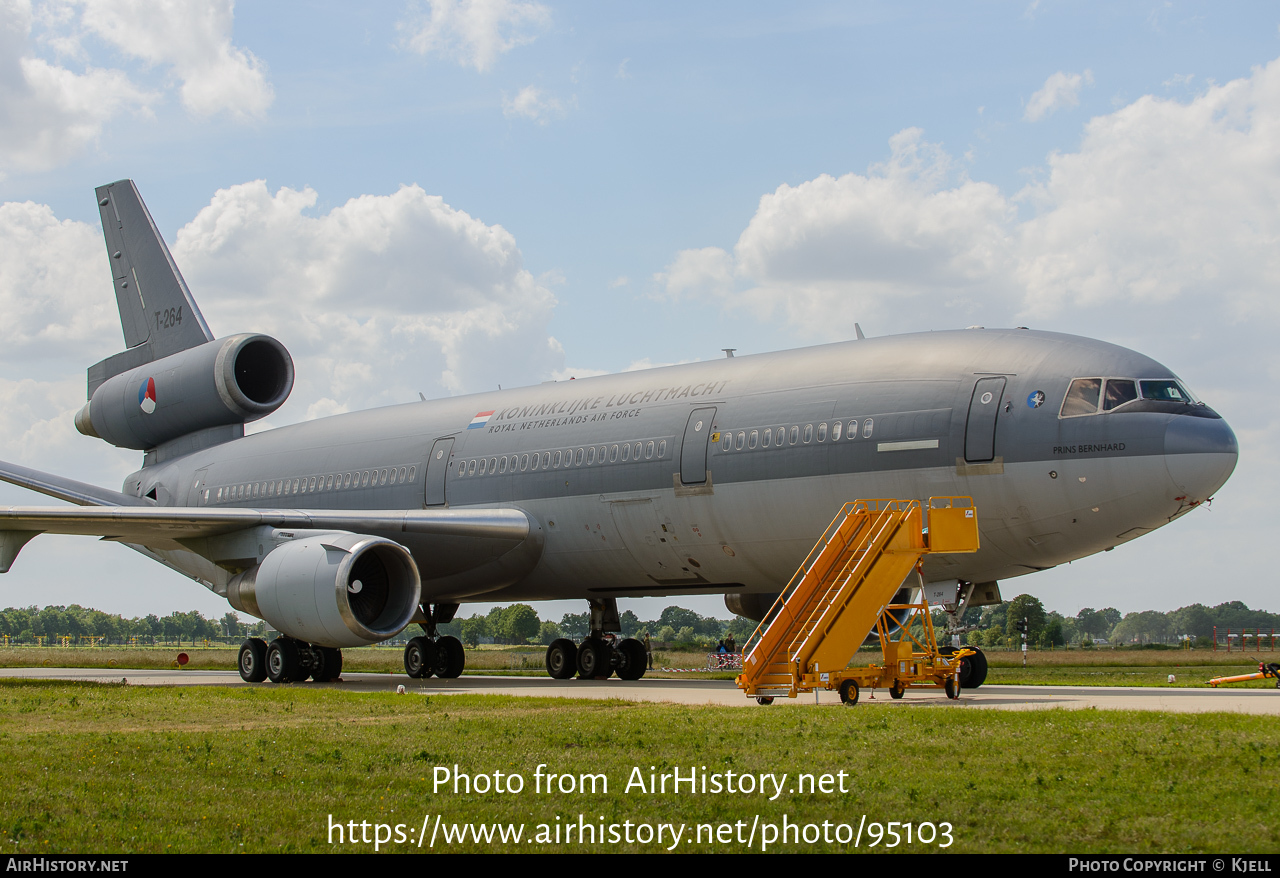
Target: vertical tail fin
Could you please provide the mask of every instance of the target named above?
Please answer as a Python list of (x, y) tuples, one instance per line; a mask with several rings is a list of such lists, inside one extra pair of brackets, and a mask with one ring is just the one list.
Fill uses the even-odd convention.
[(133, 181), (127, 179), (96, 188), (96, 192), (117, 302), (127, 350), (89, 368), (89, 396), (102, 382), (123, 371), (211, 341), (214, 337), (210, 331)]

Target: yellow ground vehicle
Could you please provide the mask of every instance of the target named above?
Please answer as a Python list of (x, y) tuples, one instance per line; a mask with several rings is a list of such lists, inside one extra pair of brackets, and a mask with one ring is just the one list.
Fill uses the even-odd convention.
[[(976, 509), (970, 497), (930, 498), (926, 507), (916, 500), (858, 500), (844, 505), (744, 647), (743, 671), (736, 683), (748, 695), (767, 705), (778, 695), (790, 697), (819, 688), (838, 690), (846, 704), (856, 703), (861, 688), (888, 687), (893, 698), (900, 698), (908, 688), (942, 688), (953, 698), (958, 696), (961, 661), (974, 651), (938, 648), (927, 604), (891, 604), (891, 599), (925, 554), (972, 552), (979, 548)], [(884, 664), (852, 669), (848, 664), (873, 628), (879, 633)], [(912, 637), (912, 625), (920, 621), (920, 635)]]

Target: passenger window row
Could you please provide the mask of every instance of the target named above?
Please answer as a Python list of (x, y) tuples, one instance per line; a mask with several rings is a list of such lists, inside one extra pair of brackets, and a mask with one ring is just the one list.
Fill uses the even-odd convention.
[(730, 430), (712, 434), (711, 441), (719, 444), (719, 449), (723, 452), (775, 448), (780, 448), (800, 444), (839, 442), (843, 436), (846, 440), (870, 439), (874, 430), (874, 419), (868, 418), (861, 421), (857, 419), (850, 420), (846, 426), (843, 421), (812, 423), (802, 425), (774, 426), (735, 431)]
[(579, 467), (665, 459), (668, 451), (668, 439), (645, 439), (616, 444), (547, 450), (485, 458), (460, 459), (455, 474), (460, 477), (469, 477)]
[(1060, 411), (1060, 418), (1083, 416), (1112, 411), (1137, 400), (1142, 399), (1189, 404), (1194, 401), (1192, 397), (1180, 383), (1172, 379), (1142, 380), (1123, 378), (1078, 378), (1071, 382)]
[(411, 465), (340, 473), (335, 473), (261, 482), (244, 483), (205, 489), (203, 495), (204, 502), (225, 503), (331, 491), (378, 487), (415, 482), (417, 466)]

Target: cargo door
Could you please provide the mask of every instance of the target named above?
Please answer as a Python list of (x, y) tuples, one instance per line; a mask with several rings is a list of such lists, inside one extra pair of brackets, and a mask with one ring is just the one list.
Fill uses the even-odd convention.
[(1006, 377), (984, 377), (976, 382), (971, 399), (966, 426), (965, 441), (965, 459), (969, 462), (981, 462), (994, 460), (994, 446), (997, 418), (1006, 382)]
[(716, 407), (694, 409), (689, 417), (684, 434), (681, 447), (681, 483), (685, 485), (701, 485), (707, 483), (707, 459), (709, 439), (713, 420), (717, 410)]
[(426, 468), (424, 506), (440, 506), (446, 504), (446, 478), (451, 459), (450, 457), (454, 439), (450, 437), (436, 440), (430, 453)]

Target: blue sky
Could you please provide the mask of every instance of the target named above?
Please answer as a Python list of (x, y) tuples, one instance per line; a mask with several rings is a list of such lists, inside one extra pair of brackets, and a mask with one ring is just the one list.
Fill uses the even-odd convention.
[[(213, 3), (187, 10), (154, 0), (0, 0), (0, 297), (10, 324), (0, 328), (0, 457), (114, 486), (137, 462), (73, 432), (71, 418), (83, 399), (83, 368), (120, 347), (91, 189), (114, 179), (134, 177), (216, 334), (255, 329), (276, 333), (297, 358), (300, 383), (272, 425), (390, 402), (717, 356), (723, 346), (750, 353), (851, 337), (854, 320), (872, 335), (980, 324), (1029, 326), (1098, 336), (1163, 360), (1232, 422), (1244, 447), (1240, 467), (1210, 513), (1199, 513), (1113, 553), (1008, 584), (1064, 612), (1110, 604), (1129, 611), (1235, 598), (1274, 610), (1262, 547), (1223, 553), (1223, 540), (1265, 547), (1267, 499), (1277, 486), (1269, 386), (1279, 364), (1273, 351), (1280, 172), (1280, 13), (1265, 3), (753, 4), (614, 4), (481, 0), (369, 5)], [(128, 613), (222, 605), (215, 597), (118, 547), (47, 537), (32, 543), (0, 585), (0, 604), (79, 602)], [(0, 503), (32, 503), (31, 496), (5, 488)]]

